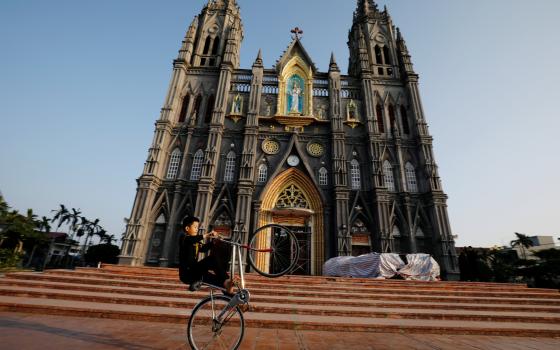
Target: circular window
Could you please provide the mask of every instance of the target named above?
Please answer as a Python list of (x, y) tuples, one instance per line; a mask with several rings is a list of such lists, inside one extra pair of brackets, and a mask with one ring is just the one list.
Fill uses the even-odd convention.
[(323, 155), (324, 155), (325, 151), (324, 146), (321, 144), (317, 142), (312, 142), (307, 145), (307, 150), (310, 155), (314, 157), (319, 157)]
[(271, 139), (268, 139), (262, 142), (262, 150), (267, 154), (271, 155), (276, 154), (279, 152), (280, 148), (280, 144), (275, 140)]

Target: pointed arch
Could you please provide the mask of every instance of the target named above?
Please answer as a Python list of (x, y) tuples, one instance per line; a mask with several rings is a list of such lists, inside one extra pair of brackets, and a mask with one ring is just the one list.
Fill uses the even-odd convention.
[(175, 148), (170, 157), (168, 169), (166, 177), (166, 179), (175, 179), (177, 176), (181, 159), (181, 151), (179, 148)]
[(328, 172), (326, 168), (325, 167), (321, 167), (318, 172), (319, 176), (319, 185), (323, 186), (327, 186), (328, 184)]
[(263, 163), (259, 166), (258, 171), (257, 182), (262, 183), (266, 183), (266, 182), (268, 179), (268, 167), (266, 163)]
[(182, 104), (181, 109), (179, 116), (178, 122), (181, 123), (185, 122), (187, 116), (188, 108), (190, 100), (190, 95), (191, 94), (187, 93), (182, 100)]
[(236, 155), (234, 151), (230, 151), (227, 156), (226, 159), (224, 175), (224, 182), (229, 183), (233, 182), (234, 180), (235, 175)]
[(291, 168), (273, 177), (260, 194), (261, 208), (258, 221), (258, 228), (274, 221), (274, 211), (277, 210), (276, 205), (282, 191), (291, 185), (295, 185), (300, 189), (307, 201), (309, 209), (296, 209), (296, 212), (300, 212), (309, 217), (311, 229), (313, 233), (311, 236), (311, 269), (312, 274), (321, 274), (323, 264), (325, 259), (324, 252), (324, 234), (323, 211), (323, 201), (320, 193), (314, 182), (302, 171), (296, 168)]
[(391, 164), (387, 159), (383, 163), (383, 171), (385, 187), (390, 191), (393, 192), (395, 191), (395, 186), (393, 168)]
[(407, 189), (409, 192), (416, 193), (418, 192), (418, 187), (416, 174), (415, 167), (409, 162), (407, 162), (405, 166), (405, 173), (406, 177)]
[(361, 185), (361, 180), (360, 165), (358, 160), (354, 158), (350, 163), (351, 167), (351, 185), (353, 190), (361, 190), (362, 184)]
[(384, 133), (385, 131), (384, 120), (384, 116), (383, 109), (382, 105), (378, 102), (376, 105), (376, 113), (378, 130), (380, 133)]
[(190, 176), (191, 181), (198, 181), (200, 177), (202, 168), (202, 164), (204, 159), (204, 152), (200, 148), (194, 155), (191, 170), (191, 178)]
[(213, 109), (214, 111), (215, 98), (214, 94), (211, 94), (208, 98), (206, 108), (204, 122), (206, 124), (210, 124), (210, 123), (212, 119)]
[(410, 134), (410, 129), (408, 117), (406, 110), (406, 107), (403, 105), (400, 106), (400, 111), (401, 119), (403, 127), (403, 133), (407, 135)]

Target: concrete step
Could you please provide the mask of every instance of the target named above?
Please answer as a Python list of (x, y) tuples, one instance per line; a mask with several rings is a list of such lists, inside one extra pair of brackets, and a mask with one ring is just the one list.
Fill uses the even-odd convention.
[[(249, 327), (364, 332), (390, 332), (533, 336), (542, 337), (560, 337), (560, 296), (557, 290), (532, 290), (525, 286), (490, 284), (443, 282), (428, 283), (397, 280), (385, 281), (362, 279), (334, 279), (322, 277), (294, 276), (270, 279), (251, 274), (247, 278), (247, 286), (250, 290), (252, 311), (245, 314)], [(15, 312), (29, 312), (52, 315), (78, 316), (159, 322), (184, 323), (195, 304), (208, 295), (208, 291), (188, 292), (186, 287), (177, 280), (176, 270), (168, 269), (135, 268), (110, 266), (99, 269), (56, 270), (45, 273), (9, 273), (0, 278), (0, 310)]]
[[(330, 305), (302, 304), (292, 304), (288, 299), (281, 303), (256, 301), (251, 303), (252, 311), (269, 313), (353, 317), (395, 318), (414, 319), (447, 320), (481, 321), (494, 322), (515, 322), (520, 319), (530, 323), (545, 323), (560, 324), (560, 314), (544, 312), (522, 312), (517, 310), (501, 311), (445, 310), (436, 308), (430, 309), (418, 309), (411, 307), (402, 308), (387, 306), (383, 308), (365, 305), (359, 306)], [(131, 294), (125, 295), (116, 295), (112, 293), (73, 291), (42, 288), (31, 289), (27, 288), (2, 286), (0, 290), (0, 295), (21, 297), (94, 302), (98, 303), (146, 306), (155, 306), (192, 309), (200, 299), (169, 297), (162, 296), (147, 298)]]
[[(424, 320), (394, 318), (340, 317), (293, 314), (280, 314), (257, 312), (249, 312), (244, 314), (247, 327), (285, 329), (366, 332), (417, 333), (497, 335), (523, 336), (534, 337), (560, 337), (560, 325), (543, 323), (509, 322), (496, 322), (441, 320)], [(110, 308), (106, 308), (108, 304), (82, 301), (74, 301), (70, 304), (67, 300), (45, 299), (4, 296), (0, 301), (0, 310), (14, 312), (40, 313), (44, 314), (146, 321), (154, 322), (183, 323), (187, 321), (190, 310), (164, 307), (112, 304)]]
[[(246, 286), (256, 295), (283, 296), (317, 298), (335, 298), (340, 299), (349, 298), (365, 300), (438, 301), (478, 303), (485, 303), (490, 302), (499, 304), (508, 303), (514, 303), (526, 305), (537, 305), (560, 306), (560, 299), (554, 294), (541, 294), (535, 295), (519, 293), (508, 293), (434, 292), (418, 291), (414, 289), (410, 289), (405, 292), (387, 289), (363, 292), (350, 289), (344, 292), (324, 290), (300, 290), (296, 286), (289, 289), (269, 288), (253, 288), (250, 282)], [(185, 290), (186, 286), (177, 282), (164, 283), (109, 279), (83, 277), (61, 276), (54, 274), (20, 273), (11, 273), (6, 275), (5, 279), (35, 280), (65, 283), (74, 283), (94, 285), (101, 285), (115, 287), (145, 288), (157, 290), (162, 289), (180, 291)], [(401, 281), (404, 285), (407, 281)]]
[[(472, 298), (464, 298), (447, 302), (439, 301), (374, 300), (364, 299), (355, 299), (348, 297), (341, 298), (336, 296), (320, 298), (314, 298), (283, 296), (276, 296), (256, 293), (253, 289), (251, 299), (256, 302), (283, 303), (287, 302), (292, 304), (335, 305), (359, 307), (368, 306), (384, 308), (392, 307), (401, 308), (426, 309), (457, 310), (503, 311), (538, 312), (560, 313), (560, 306), (534, 305), (520, 305), (517, 300), (513, 300), (508, 305), (504, 299), (489, 300), (485, 298), (481, 299), (479, 304), (469, 302)], [(189, 298), (197, 301), (206, 295), (206, 292), (185, 293), (186, 287), (181, 290), (175, 290), (106, 286), (95, 284), (62, 283), (58, 282), (13, 279), (0, 279), (0, 286), (20, 287), (27, 290), (40, 288), (69, 291), (105, 293), (110, 293), (115, 295), (130, 294), (147, 299), (154, 297)], [(496, 304), (497, 300), (502, 304)], [(548, 302), (543, 299), (544, 304)]]
[[(540, 299), (550, 299), (552, 305), (560, 305), (560, 293), (555, 292), (543, 293), (532, 293), (531, 289), (515, 292), (484, 291), (478, 292), (470, 290), (469, 291), (453, 290), (434, 290), (414, 287), (406, 288), (359, 288), (353, 285), (346, 287), (319, 286), (315, 287), (308, 286), (306, 287), (282, 284), (259, 283), (247, 281), (247, 287), (251, 289), (258, 290), (276, 295), (283, 294), (305, 296), (309, 296), (313, 295), (318, 296), (327, 293), (331, 294), (356, 295), (369, 298), (381, 295), (401, 295), (405, 291), (408, 296), (429, 296), (433, 297), (437, 296), (442, 297), (446, 296), (482, 298), (519, 298), (524, 299), (534, 297)], [(174, 280), (154, 281), (144, 281), (141, 279), (117, 279), (113, 278), (107, 279), (100, 275), (92, 276), (81, 273), (74, 274), (66, 272), (64, 274), (60, 273), (49, 273), (34, 277), (26, 273), (10, 273), (5, 276), (12, 278), (33, 279), (31, 278), (48, 279), (63, 282), (73, 281), (102, 283), (108, 285), (119, 286), (154, 287), (157, 285), (171, 289), (183, 289), (184, 285), (179, 282)], [(406, 287), (406, 281), (401, 281), (401, 287)]]
[[(246, 274), (247, 280), (256, 279), (260, 279), (280, 281), (284, 281), (288, 280), (294, 284), (318, 284), (338, 282), (346, 284), (349, 283), (358, 283), (371, 284), (373, 280), (377, 284), (388, 285), (394, 284), (400, 285), (403, 280), (360, 278), (329, 277), (321, 276), (312, 276), (288, 275), (272, 279), (263, 277), (255, 273)], [(169, 268), (138, 267), (106, 264), (101, 264), (102, 268), (95, 269), (93, 268), (76, 268), (76, 271), (88, 271), (95, 270), (101, 273), (116, 273), (120, 275), (145, 276), (163, 276), (169, 278), (178, 279), (178, 273), (177, 269)], [(465, 287), (488, 288), (496, 288), (502, 290), (505, 288), (527, 289), (527, 285), (519, 283), (500, 283), (441, 281), (435, 282), (415, 281), (406, 281), (411, 286), (433, 284), (443, 288), (456, 286)], [(545, 291), (551, 291), (546, 288)]]
[[(351, 279), (343, 281), (332, 281), (328, 278), (315, 278), (315, 281), (300, 281), (292, 279), (271, 279), (249, 273), (246, 277), (247, 282), (256, 287), (265, 285), (271, 287), (277, 288), (296, 287), (303, 290), (308, 289), (327, 288), (331, 290), (347, 291), (351, 290), (404, 289), (409, 290), (413, 288), (426, 291), (437, 291), (441, 290), (450, 291), (499, 292), (503, 293), (508, 292), (518, 292), (527, 293), (527, 287), (501, 287), (495, 284), (488, 286), (475, 286), (447, 285), (436, 282), (415, 282), (409, 281), (405, 284), (398, 280), (389, 282), (385, 280), (371, 279), (366, 282), (355, 281)], [(47, 274), (60, 275), (66, 275), (126, 280), (138, 280), (155, 282), (176, 283), (180, 283), (177, 276), (152, 276), (130, 275), (102, 271), (103, 269), (81, 269), (76, 271), (62, 270), (51, 270)], [(532, 288), (529, 293), (536, 294), (550, 294), (560, 298), (560, 294), (556, 290)]]

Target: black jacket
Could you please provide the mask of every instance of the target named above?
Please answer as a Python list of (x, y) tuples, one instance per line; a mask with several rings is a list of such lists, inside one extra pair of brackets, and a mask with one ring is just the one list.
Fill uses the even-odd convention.
[(206, 253), (211, 247), (211, 243), (206, 244), (202, 243), (204, 239), (202, 235), (192, 236), (185, 234), (179, 238), (179, 274), (180, 280), (184, 283), (189, 284), (199, 279), (202, 273), (196, 269), (198, 258), (198, 253), (201, 252)]

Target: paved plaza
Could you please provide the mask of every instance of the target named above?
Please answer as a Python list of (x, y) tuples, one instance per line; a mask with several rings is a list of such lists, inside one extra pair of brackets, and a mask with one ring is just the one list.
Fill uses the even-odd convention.
[[(69, 317), (1, 312), (0, 317), (0, 349), (30, 350), (35, 349), (48, 350), (53, 349), (121, 349), (144, 350), (169, 349), (188, 349), (184, 337), (186, 325), (103, 319)], [(281, 350), (296, 349), (316, 350), (333, 349), (377, 349), (381, 350), (398, 349), (439, 350), (519, 350), (523, 349), (534, 350), (555, 350), (560, 348), (560, 339), (547, 338), (453, 335), (454, 336), (412, 334), (308, 331), (261, 329), (249, 328), (240, 349), (277, 349)]]

